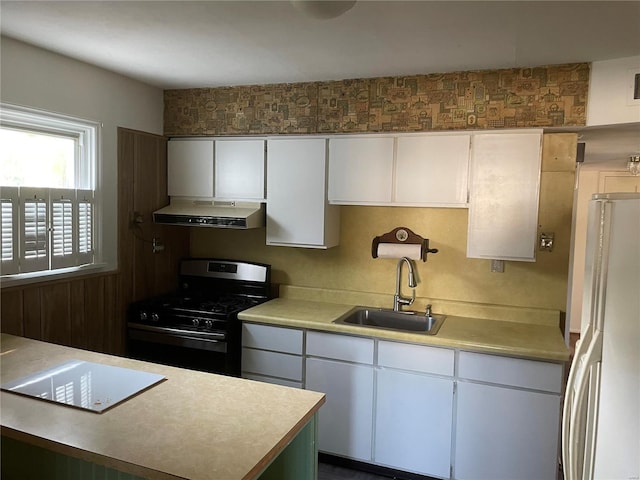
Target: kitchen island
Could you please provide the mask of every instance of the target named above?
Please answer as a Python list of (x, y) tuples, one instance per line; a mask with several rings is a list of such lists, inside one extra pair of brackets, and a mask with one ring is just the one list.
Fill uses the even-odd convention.
[[(1, 334), (1, 382), (5, 383), (74, 359), (164, 375), (166, 380), (99, 414), (89, 411), (2, 391), (1, 430), (3, 438), (3, 477), (32, 471), (35, 464), (46, 464), (45, 456), (56, 456), (51, 463), (57, 469), (68, 467), (69, 471), (46, 472), (48, 478), (94, 478), (96, 473), (86, 474), (96, 466), (111, 472), (123, 472), (116, 478), (185, 479), (224, 479), (313, 478), (317, 477), (316, 434), (316, 414), (325, 400), (324, 394), (171, 367), (75, 349), (10, 335)], [(16, 454), (29, 455), (28, 459), (15, 459)], [(42, 460), (33, 457), (34, 451), (43, 456)]]

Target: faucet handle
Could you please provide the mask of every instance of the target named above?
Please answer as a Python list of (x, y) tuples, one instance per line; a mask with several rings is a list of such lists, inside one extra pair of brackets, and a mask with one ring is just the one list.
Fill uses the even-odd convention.
[(427, 303), (425, 311), (425, 316), (427, 317), (431, 317), (432, 315), (432, 305)]

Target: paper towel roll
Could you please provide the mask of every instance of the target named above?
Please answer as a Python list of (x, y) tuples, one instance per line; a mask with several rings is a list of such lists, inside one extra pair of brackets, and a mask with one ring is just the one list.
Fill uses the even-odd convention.
[(406, 257), (410, 259), (419, 260), (422, 258), (421, 253), (421, 244), (405, 244), (383, 243), (379, 243), (377, 250), (377, 254), (379, 258), (399, 258)]

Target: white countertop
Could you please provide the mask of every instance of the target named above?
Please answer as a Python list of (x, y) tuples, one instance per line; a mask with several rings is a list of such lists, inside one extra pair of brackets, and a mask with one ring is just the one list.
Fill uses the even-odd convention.
[(176, 368), (75, 349), (10, 335), (3, 334), (0, 338), (1, 362), (1, 383), (11, 381), (72, 359), (134, 369), (166, 376), (166, 380), (100, 414), (1, 391), (1, 416), (2, 434), (21, 441), (128, 473), (154, 479), (255, 479), (313, 416), (324, 402), (324, 395), (320, 393)]

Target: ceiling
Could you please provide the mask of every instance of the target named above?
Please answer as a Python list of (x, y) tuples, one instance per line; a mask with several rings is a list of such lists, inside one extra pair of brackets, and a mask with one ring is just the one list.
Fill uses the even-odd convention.
[[(335, 18), (322, 18), (309, 14), (310, 7), (322, 2), (277, 1), (20, 1), (0, 0), (0, 31), (4, 35), (111, 70), (163, 89), (304, 82), (547, 65), (612, 59), (640, 55), (640, 1), (405, 1), (358, 0), (347, 12)], [(640, 153), (640, 130), (632, 128), (629, 140)], [(598, 137), (598, 128), (589, 135)]]

